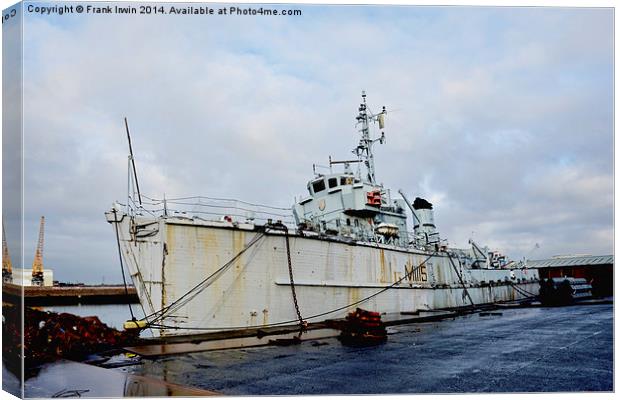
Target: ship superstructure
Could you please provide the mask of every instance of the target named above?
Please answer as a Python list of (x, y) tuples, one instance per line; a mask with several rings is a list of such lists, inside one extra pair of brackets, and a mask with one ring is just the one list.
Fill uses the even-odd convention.
[[(316, 173), (307, 185), (308, 194), (293, 205), (290, 210), (225, 199), (202, 197), (158, 200), (140, 194), (131, 150), (128, 203), (124, 206), (117, 203), (105, 216), (114, 225), (123, 259), (128, 269), (147, 317), (135, 326), (150, 327), (155, 335), (163, 336), (223, 330), (231, 330), (311, 323), (344, 316), (349, 310), (358, 306), (384, 314), (469, 306), (524, 298), (538, 290), (538, 273), (470, 241), (471, 249), (450, 249), (435, 227), (432, 203), (419, 197), (410, 203), (403, 191), (393, 192), (376, 182), (373, 145), (385, 142), (385, 107), (378, 113), (371, 113), (364, 92), (356, 120), (361, 139), (353, 151), (355, 158), (339, 161), (330, 160), (329, 173)], [(413, 220), (413, 233), (407, 230), (407, 212)], [(377, 126), (380, 132), (376, 138), (371, 138), (371, 128)], [(334, 166), (343, 168), (339, 173)]]
[[(382, 130), (386, 113), (385, 106), (379, 114), (372, 114), (366, 103), (366, 94), (363, 93), (358, 115), (356, 119), (361, 133), (361, 138), (357, 147), (352, 150), (358, 159), (339, 161), (329, 160), (330, 173), (326, 174), (315, 173), (315, 177), (307, 185), (308, 195), (293, 206), (293, 212), (297, 226), (305, 230), (313, 230), (323, 234), (371, 242), (387, 243), (407, 248), (408, 242), (406, 204), (403, 199), (393, 199), (390, 190), (377, 183), (375, 176), (373, 145), (378, 142), (383, 144), (386, 134), (382, 132), (379, 138), (372, 139), (370, 135), (370, 123), (377, 123)], [(343, 172), (333, 173), (333, 165), (343, 165)], [(355, 173), (352, 168), (352, 164), (357, 166)]]

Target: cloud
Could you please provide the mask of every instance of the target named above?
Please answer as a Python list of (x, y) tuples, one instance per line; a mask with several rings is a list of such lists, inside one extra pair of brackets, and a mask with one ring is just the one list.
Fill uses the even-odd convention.
[(360, 90), (367, 89), (371, 107), (388, 106), (387, 144), (376, 148), (377, 175), (387, 186), (435, 201), (437, 227), (452, 244), (465, 246), (473, 230), (476, 241), (499, 247), (516, 258), (527, 254), (536, 242), (542, 243), (537, 256), (576, 252), (612, 253), (612, 145), (613, 11), (596, 9), (548, 9), (302, 6), (304, 17), (275, 19), (235, 18), (154, 17), (108, 16), (80, 18), (25, 17), (25, 79), (26, 240), (34, 255), (39, 214), (47, 217), (46, 262), (61, 280), (119, 280), (113, 232), (102, 215), (114, 200), (123, 200), (126, 189), (127, 148), (122, 117), (128, 116), (142, 191), (155, 196), (201, 195), (236, 198), (287, 207), (304, 191), (313, 163), (326, 164), (328, 156), (347, 158), (358, 139), (354, 121)]

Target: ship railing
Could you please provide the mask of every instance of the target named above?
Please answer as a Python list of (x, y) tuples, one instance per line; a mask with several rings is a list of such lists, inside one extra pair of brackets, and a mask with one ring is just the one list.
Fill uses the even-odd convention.
[(236, 199), (201, 196), (170, 198), (156, 198), (142, 195), (142, 203), (138, 204), (130, 198), (129, 211), (135, 215), (149, 215), (153, 217), (159, 217), (163, 216), (199, 219), (210, 221), (221, 221), (230, 220), (231, 222), (250, 223), (261, 225), (271, 222), (275, 223), (279, 221), (294, 230), (296, 224), (291, 208), (275, 207)]

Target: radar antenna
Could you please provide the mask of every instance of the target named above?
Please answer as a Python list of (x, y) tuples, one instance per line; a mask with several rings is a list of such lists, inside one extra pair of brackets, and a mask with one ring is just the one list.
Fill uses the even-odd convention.
[[(374, 157), (372, 147), (378, 140), (382, 145), (385, 141), (385, 134), (382, 130), (380, 138), (371, 139), (369, 125), (370, 121), (379, 123), (379, 129), (383, 130), (384, 126), (385, 116), (387, 112), (385, 106), (383, 106), (382, 111), (377, 114), (373, 114), (366, 104), (366, 92), (362, 90), (362, 102), (358, 108), (359, 113), (356, 118), (357, 122), (357, 125), (361, 124), (361, 128), (360, 131), (362, 134), (359, 144), (352, 152), (357, 155), (359, 162), (363, 162), (367, 169), (367, 179), (370, 184), (376, 185), (375, 174)], [(358, 169), (358, 176), (361, 180), (361, 173)]]

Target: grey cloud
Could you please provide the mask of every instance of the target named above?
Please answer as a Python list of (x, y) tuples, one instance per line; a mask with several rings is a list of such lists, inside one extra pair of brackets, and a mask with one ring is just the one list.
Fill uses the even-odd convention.
[[(127, 154), (122, 117), (129, 116), (142, 190), (155, 196), (205, 195), (237, 198), (288, 207), (295, 196), (303, 193), (314, 162), (326, 164), (328, 155), (345, 159), (357, 142), (354, 120), (360, 89), (367, 89), (372, 107), (388, 106), (388, 143), (377, 148), (377, 177), (387, 185), (436, 200), (436, 219), (441, 232), (453, 244), (464, 246), (473, 232), (476, 240), (499, 247), (514, 257), (526, 256), (535, 242), (541, 242), (540, 256), (571, 252), (608, 253), (612, 251), (612, 82), (611, 12), (595, 10), (449, 9), (377, 8), (374, 15), (355, 7), (335, 8), (305, 7), (306, 15), (301, 21), (215, 20), (208, 26), (198, 19), (83, 19), (77, 24), (59, 24), (47, 19), (30, 20), (26, 32), (26, 80), (27, 243), (35, 243), (38, 215), (48, 216), (46, 263), (56, 268), (59, 279), (94, 281), (119, 279), (113, 233), (101, 214), (115, 200), (123, 200), (126, 184)], [(376, 15), (392, 23), (376, 24)]]

